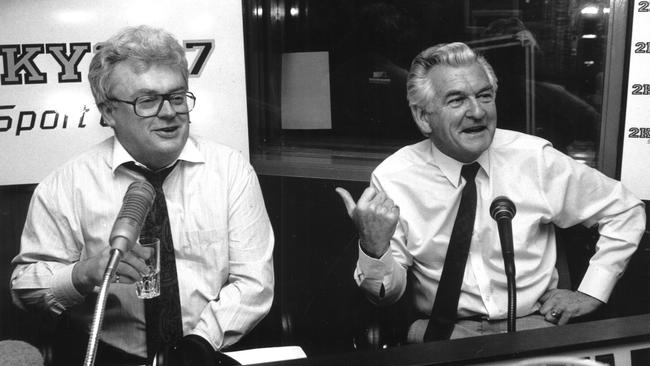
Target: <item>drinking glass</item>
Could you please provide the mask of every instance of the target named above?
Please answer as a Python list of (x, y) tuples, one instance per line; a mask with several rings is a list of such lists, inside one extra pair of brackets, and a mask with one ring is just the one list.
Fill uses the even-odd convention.
[(142, 280), (136, 282), (136, 293), (139, 298), (147, 299), (156, 297), (160, 295), (160, 240), (157, 238), (140, 238), (138, 244), (152, 253), (145, 261), (146, 265), (148, 266), (149, 272), (143, 275)]

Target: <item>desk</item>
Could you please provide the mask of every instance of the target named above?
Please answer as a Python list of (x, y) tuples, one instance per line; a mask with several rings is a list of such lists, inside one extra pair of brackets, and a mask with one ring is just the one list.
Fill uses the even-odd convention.
[(551, 328), (546, 328), (494, 335), (403, 346), (372, 352), (359, 352), (315, 357), (282, 362), (264, 363), (268, 366), (365, 365), (381, 366), (418, 365), (478, 365), (487, 366), (506, 365), (525, 358), (554, 355), (570, 355), (582, 357), (597, 358), (602, 362), (607, 362), (615, 366), (650, 366), (650, 314), (635, 316), (572, 324)]

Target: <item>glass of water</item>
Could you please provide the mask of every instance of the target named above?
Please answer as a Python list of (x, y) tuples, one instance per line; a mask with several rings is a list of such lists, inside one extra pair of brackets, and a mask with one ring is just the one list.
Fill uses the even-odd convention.
[(136, 293), (139, 298), (147, 299), (156, 297), (160, 295), (160, 240), (156, 238), (143, 237), (138, 241), (139, 245), (150, 251), (150, 256), (145, 261), (148, 267), (149, 271), (148, 273), (144, 274), (142, 280), (136, 282)]

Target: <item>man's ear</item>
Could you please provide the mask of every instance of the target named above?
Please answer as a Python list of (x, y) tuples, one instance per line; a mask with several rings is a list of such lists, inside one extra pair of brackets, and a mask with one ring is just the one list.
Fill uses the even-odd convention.
[(425, 110), (417, 106), (411, 105), (411, 111), (413, 118), (421, 132), (426, 136), (429, 136), (432, 130), (427, 117), (428, 115)]
[(107, 126), (114, 128), (115, 124), (115, 119), (113, 118), (112, 111), (112, 107), (105, 103), (99, 106), (98, 107), (98, 108), (101, 114), (102, 120), (102, 121), (106, 127)]

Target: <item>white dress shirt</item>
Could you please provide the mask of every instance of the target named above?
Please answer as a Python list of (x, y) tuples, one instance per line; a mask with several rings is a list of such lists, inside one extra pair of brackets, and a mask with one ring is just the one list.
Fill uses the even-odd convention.
[[(234, 343), (259, 322), (269, 310), (273, 299), (274, 276), (272, 258), (274, 238), (256, 175), (249, 163), (235, 150), (200, 138), (190, 137), (180, 155), (178, 164), (163, 184), (175, 251), (184, 334), (197, 334), (208, 340), (217, 350)], [(12, 294), (17, 305), (32, 308), (46, 309), (57, 314), (69, 309), (71, 318), (89, 329), (99, 289), (85, 298), (73, 286), (71, 275), (75, 262), (96, 255), (109, 245), (108, 239), (128, 186), (135, 180), (144, 178), (120, 165), (133, 159), (117, 140), (111, 137), (49, 175), (35, 188), (21, 240), (21, 253), (11, 262), (16, 266), (11, 278)], [(144, 302), (135, 296), (135, 285), (114, 283), (110, 285), (101, 337), (104, 342), (135, 355), (146, 357)]]
[[(458, 317), (484, 316), (490, 319), (507, 319), (507, 283), (496, 222), (490, 217), (489, 207), (493, 199), (502, 195), (511, 199), (516, 207), (516, 214), (512, 221), (516, 271), (517, 299), (517, 316), (526, 316), (540, 308), (538, 300), (543, 293), (557, 286), (555, 233), (553, 224), (565, 228), (581, 223), (588, 227), (597, 225), (600, 235), (597, 248), (578, 290), (606, 302), (637, 246), (645, 229), (644, 204), (618, 182), (554, 149), (546, 140), (512, 131), (497, 129), (491, 146), (476, 160), (481, 166), (476, 178), (477, 209), (470, 250), (464, 275), (458, 307)], [(416, 310), (425, 316), (430, 314), (441, 275), (448, 244), (465, 181), (460, 177), (461, 163), (441, 153), (429, 139), (403, 148), (382, 162), (373, 173), (370, 185), (385, 193), (400, 207), (400, 218), (388, 250), (380, 259), (373, 259), (360, 250), (354, 278), (373, 302), (381, 304), (394, 303), (405, 291), (407, 268), (412, 271), (414, 281), (412, 285)]]

